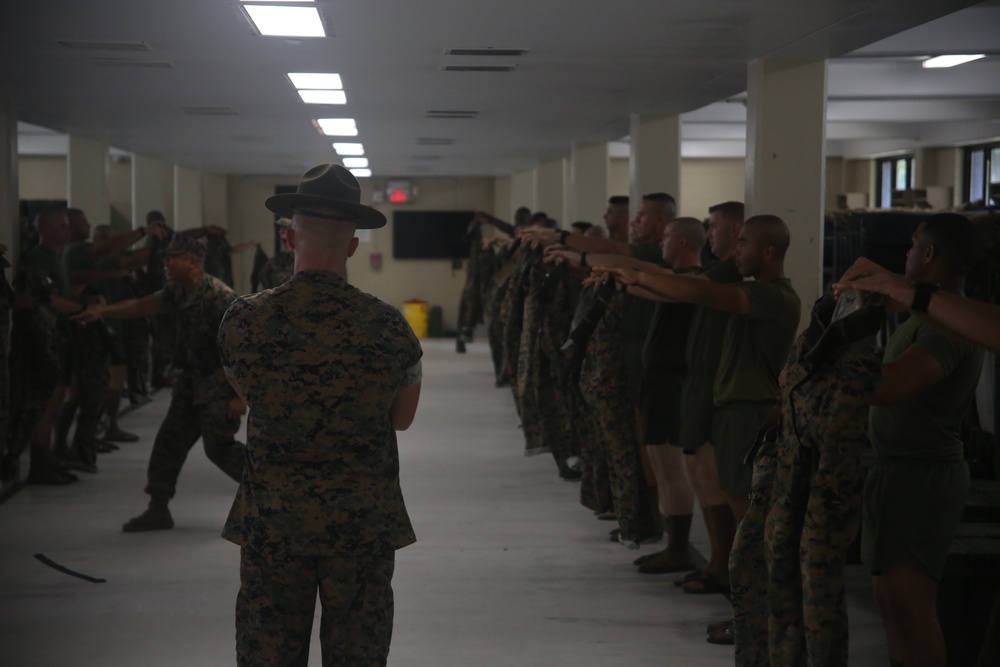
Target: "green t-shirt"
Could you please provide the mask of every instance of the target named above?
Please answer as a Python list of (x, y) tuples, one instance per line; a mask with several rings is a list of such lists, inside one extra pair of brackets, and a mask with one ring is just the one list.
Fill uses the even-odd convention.
[(56, 289), (54, 293), (58, 296), (69, 299), (70, 293), (70, 285), (68, 275), (60, 255), (39, 244), (29, 251), (20, 262), (20, 268), (34, 273), (51, 281)]
[(983, 362), (983, 350), (971, 344), (953, 339), (930, 329), (916, 317), (909, 317), (887, 341), (883, 362), (891, 362), (912, 346), (927, 352), (939, 362), (947, 374), (943, 379), (913, 399), (900, 404), (871, 406), (869, 418), (869, 437), (878, 456), (956, 461), (963, 459), (963, 443), (959, 436), (961, 422), (974, 396)]
[[(719, 365), (719, 352), (722, 348), (725, 331), (731, 315), (726, 312), (703, 307), (696, 307), (691, 323), (690, 332), (687, 340), (686, 355), (688, 371), (715, 374)], [(704, 277), (714, 282), (726, 284), (740, 283), (743, 279), (733, 259), (731, 258), (715, 262), (703, 272)]]
[(98, 271), (97, 264), (94, 258), (93, 249), (93, 244), (89, 241), (82, 241), (66, 245), (63, 254), (63, 263), (67, 272), (88, 271)]
[(778, 375), (784, 366), (798, 327), (801, 307), (800, 300), (787, 277), (767, 282), (746, 281), (738, 287), (746, 291), (750, 301), (750, 313), (746, 315), (732, 315), (726, 328), (714, 388), (714, 402), (717, 407), (736, 401), (775, 401), (779, 398)]
[[(686, 371), (686, 351), (688, 336), (697, 306), (687, 303), (656, 302), (649, 325), (642, 352), (643, 369), (678, 374)], [(678, 274), (698, 274), (700, 267), (674, 270)]]
[[(656, 302), (622, 293), (618, 295), (622, 309), (622, 322), (621, 333), (630, 393), (633, 403), (638, 401), (643, 366), (642, 361), (643, 349), (656, 308)], [(644, 242), (630, 244), (630, 253), (633, 258), (663, 266), (662, 251), (658, 243)]]

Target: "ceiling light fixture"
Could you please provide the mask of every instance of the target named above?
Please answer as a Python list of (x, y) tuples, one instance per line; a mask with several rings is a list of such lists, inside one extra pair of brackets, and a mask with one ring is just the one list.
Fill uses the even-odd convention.
[(371, 169), (363, 168), (357, 168), (348, 170), (356, 177), (360, 178), (367, 177), (371, 177), (372, 173)]
[(364, 156), (364, 148), (362, 143), (333, 143), (332, 146), (337, 154), (343, 156)]
[(346, 104), (346, 93), (342, 90), (297, 90), (303, 102), (311, 104), (316, 104), (339, 105)]
[(965, 55), (945, 55), (928, 58), (922, 62), (922, 68), (945, 68), (952, 67), (979, 59), (984, 58), (986, 54), (969, 54)]
[(354, 118), (322, 118), (315, 121), (322, 132), (329, 136), (358, 136), (358, 130)]
[(298, 6), (289, 6), (262, 4), (251, 2), (245, 2), (241, 5), (260, 35), (265, 36), (298, 37), (325, 37), (326, 35), (318, 9), (310, 3), (300, 2)]
[(369, 168), (369, 163), (368, 158), (362, 157), (345, 157), (342, 161), (343, 165), (348, 168)]
[(335, 73), (288, 73), (287, 75), (295, 88), (300, 90), (307, 89), (339, 90), (343, 88), (342, 80), (339, 74)]

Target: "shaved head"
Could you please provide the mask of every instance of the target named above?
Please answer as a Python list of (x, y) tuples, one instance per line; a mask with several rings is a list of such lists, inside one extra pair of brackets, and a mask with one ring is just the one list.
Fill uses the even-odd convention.
[(764, 245), (773, 246), (776, 256), (780, 258), (784, 257), (790, 244), (790, 233), (786, 224), (780, 217), (772, 215), (760, 215), (749, 218), (744, 224), (745, 228), (752, 234)]

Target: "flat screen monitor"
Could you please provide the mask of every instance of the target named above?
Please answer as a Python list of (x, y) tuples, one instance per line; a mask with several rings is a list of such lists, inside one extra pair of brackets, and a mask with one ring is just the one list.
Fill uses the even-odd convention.
[(469, 245), (468, 230), (476, 211), (393, 211), (393, 255), (395, 259), (466, 259), (469, 254)]

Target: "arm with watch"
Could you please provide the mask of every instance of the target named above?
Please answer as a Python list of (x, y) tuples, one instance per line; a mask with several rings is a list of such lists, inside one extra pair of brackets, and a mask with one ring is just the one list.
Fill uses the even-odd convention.
[(878, 293), (884, 295), (896, 310), (910, 310), (932, 327), (944, 334), (967, 341), (1000, 353), (1000, 307), (979, 301), (957, 294), (941, 291), (934, 283), (914, 283), (864, 258), (860, 258), (848, 271), (834, 287), (838, 293), (847, 290)]

